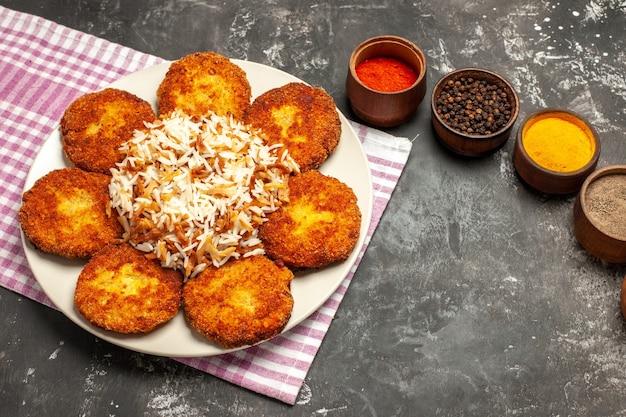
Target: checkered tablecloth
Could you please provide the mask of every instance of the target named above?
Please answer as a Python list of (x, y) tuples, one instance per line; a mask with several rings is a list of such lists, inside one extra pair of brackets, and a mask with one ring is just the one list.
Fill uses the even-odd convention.
[[(44, 141), (52, 132), (68, 104), (81, 95), (100, 89), (127, 74), (160, 63), (164, 60), (57, 24), (41, 18), (0, 7), (0, 181), (3, 192), (0, 196), (0, 260), (2, 268), (0, 285), (53, 308), (53, 304), (42, 291), (29, 268), (22, 247), (17, 216), (26, 176), (33, 161)], [(372, 175), (374, 190), (373, 215), (365, 244), (352, 270), (338, 289), (322, 307), (302, 323), (280, 336), (256, 346), (233, 353), (210, 357), (174, 359), (230, 382), (294, 405), (302, 384), (371, 237), (398, 181), (411, 150), (411, 143), (408, 139), (395, 137), (353, 122), (367, 155)]]

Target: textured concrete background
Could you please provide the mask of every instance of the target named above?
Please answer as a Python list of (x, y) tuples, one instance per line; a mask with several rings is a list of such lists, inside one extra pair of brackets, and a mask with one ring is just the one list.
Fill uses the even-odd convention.
[[(532, 192), (519, 181), (511, 161), (513, 139), (494, 155), (472, 161), (453, 156), (438, 145), (431, 131), (427, 98), (414, 120), (388, 132), (413, 139), (413, 149), (407, 167), (306, 380), (295, 407), (284, 405), (167, 359), (130, 352), (94, 338), (56, 312), (0, 288), (0, 402), (4, 415), (123, 416), (515, 416), (626, 416), (626, 327), (619, 311), (619, 290), (626, 268), (597, 261), (579, 246), (573, 234), (573, 196), (551, 197)], [(475, 65), (502, 73), (515, 86), (521, 101), (520, 121), (537, 108), (560, 106), (581, 113), (597, 128), (603, 142), (599, 165), (626, 164), (626, 4), (623, 0), (498, 2), (494, 0), (378, 1), (315, 3), (291, 0), (265, 2), (164, 0), (118, 1), (0, 0), (0, 5), (46, 17), (57, 22), (169, 60), (197, 50), (213, 50), (233, 58), (245, 59), (276, 67), (327, 90), (351, 119), (344, 86), (350, 51), (366, 37), (391, 33), (411, 39), (425, 51), (428, 62), (428, 98), (435, 82), (449, 70)]]

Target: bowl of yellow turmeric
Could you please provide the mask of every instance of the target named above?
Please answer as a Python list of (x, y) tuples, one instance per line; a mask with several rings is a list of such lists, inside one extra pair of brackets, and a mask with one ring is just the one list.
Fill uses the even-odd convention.
[(601, 145), (598, 135), (593, 127), (586, 119), (574, 112), (565, 109), (555, 108), (548, 108), (539, 110), (529, 115), (518, 129), (515, 145), (513, 151), (513, 162), (518, 175), (527, 185), (542, 193), (563, 195), (578, 192), (586, 179), (596, 168), (600, 153)]

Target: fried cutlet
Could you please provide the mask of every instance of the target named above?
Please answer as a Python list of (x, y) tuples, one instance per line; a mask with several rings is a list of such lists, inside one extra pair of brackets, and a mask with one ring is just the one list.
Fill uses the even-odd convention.
[(321, 88), (309, 86), (303, 83), (294, 82), (268, 91), (257, 97), (247, 109), (244, 115), (244, 122), (261, 130), (261, 135), (269, 145), (281, 143), (285, 145), (293, 159), (298, 163), (302, 172), (319, 167), (337, 147), (341, 134), (341, 123), (333, 98)]
[(108, 245), (91, 258), (81, 272), (77, 281), (74, 300), (77, 310), (91, 323), (104, 329), (125, 334), (138, 333), (145, 333), (168, 321), (177, 314), (181, 304), (183, 277), (180, 271), (161, 266), (158, 260), (149, 258), (142, 252), (126, 243), (119, 245)]
[(205, 116), (210, 110), (220, 116), (231, 116), (240, 121), (246, 107), (250, 104), (251, 96), (251, 88), (245, 72), (238, 66), (222, 55), (212, 52), (197, 52), (181, 58), (171, 64), (157, 91), (157, 104), (159, 116), (169, 116), (174, 110), (179, 109), (191, 116)]
[(293, 306), (293, 298), (289, 287), (294, 276), (288, 268), (280, 266), (263, 256), (259, 255), (231, 260), (219, 268), (210, 267), (185, 283), (183, 290), (183, 304), (185, 315), (191, 326), (208, 339), (225, 348), (232, 348), (255, 344), (280, 334), (290, 318)]
[(76, 168), (62, 168), (50, 172), (37, 180), (31, 188), (24, 193), (21, 207), (18, 213), (19, 222), (26, 237), (41, 251), (55, 254), (70, 258), (88, 258), (107, 244), (121, 238), (123, 230), (116, 217), (109, 215), (110, 194), (108, 188), (110, 177), (99, 173), (89, 172)]
[(126, 91), (110, 88), (81, 96), (70, 104), (63, 114), (60, 124), (60, 128), (63, 150), (68, 160), (77, 167), (89, 171), (109, 174), (109, 170), (123, 159), (123, 155), (118, 149), (120, 145), (133, 137), (134, 131), (144, 129), (144, 122), (153, 122), (156, 117), (151, 105), (146, 101)]
[(337, 179), (323, 174), (316, 170), (311, 170), (304, 173), (290, 177), (288, 185), (289, 189), (289, 202), (273, 213), (268, 215), (268, 220), (260, 226), (258, 234), (263, 243), (266, 253), (270, 258), (282, 261), (285, 265), (295, 268), (320, 268), (334, 262), (346, 260), (354, 248), (360, 235), (361, 215), (356, 196), (351, 188)]

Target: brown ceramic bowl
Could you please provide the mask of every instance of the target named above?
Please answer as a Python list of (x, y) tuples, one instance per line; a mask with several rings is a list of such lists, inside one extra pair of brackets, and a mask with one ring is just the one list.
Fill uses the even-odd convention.
[[(425, 95), (426, 89), (426, 59), (422, 50), (409, 40), (395, 36), (387, 35), (368, 39), (355, 48), (351, 55), (349, 65), (346, 82), (347, 95), (352, 109), (356, 115), (366, 123), (378, 127), (391, 127), (399, 125), (407, 121), (414, 116)], [(408, 89), (392, 92), (382, 92), (368, 87), (356, 76), (356, 67), (364, 61), (376, 57), (389, 57), (401, 60), (414, 69), (417, 74), (417, 79)]]
[[(596, 131), (586, 120), (576, 113), (564, 109), (552, 108), (537, 111), (529, 115), (519, 128), (516, 137), (516, 141), (513, 152), (513, 162), (516, 170), (521, 179), (528, 185), (538, 191), (549, 194), (562, 195), (574, 193), (578, 191), (585, 180), (596, 168), (600, 153), (601, 147), (600, 141)], [(586, 132), (594, 144), (594, 152), (585, 165), (573, 171), (563, 172), (553, 170), (543, 167), (534, 160), (525, 149), (523, 142), (524, 134), (535, 122), (549, 117), (561, 118), (577, 125)]]
[[(599, 169), (586, 178), (576, 198), (574, 205), (574, 229), (575, 235), (581, 246), (594, 256), (607, 262), (621, 264), (626, 263), (626, 216), (619, 214), (625, 211), (623, 197), (626, 192), (626, 165), (613, 165)], [(601, 181), (618, 180), (620, 185), (600, 187)], [(600, 210), (595, 209), (600, 206)]]
[[(431, 118), (434, 131), (436, 137), (442, 145), (454, 153), (468, 157), (479, 157), (487, 155), (496, 151), (504, 145), (508, 138), (519, 113), (519, 99), (512, 85), (502, 76), (489, 70), (478, 68), (464, 68), (449, 73), (440, 79), (433, 89), (431, 100)], [(476, 80), (483, 81), (490, 85), (496, 86), (506, 93), (506, 98), (503, 98), (503, 103), (509, 103), (509, 117), (507, 122), (500, 125), (496, 131), (475, 131), (469, 132), (459, 127), (454, 127), (446, 122), (446, 115), (438, 111), (438, 100), (445, 91), (449, 83), (462, 82), (470, 78)], [(481, 117), (488, 113), (481, 113)], [(474, 106), (473, 111), (478, 109)], [(480, 122), (485, 121), (481, 118)]]

